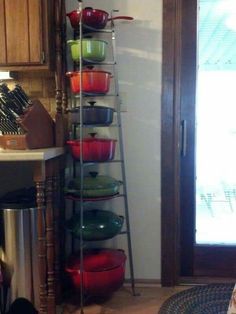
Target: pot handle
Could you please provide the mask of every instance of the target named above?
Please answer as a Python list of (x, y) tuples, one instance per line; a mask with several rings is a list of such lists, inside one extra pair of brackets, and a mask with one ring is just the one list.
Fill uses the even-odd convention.
[(93, 8), (91, 7), (85, 7), (84, 10), (93, 10)]
[(89, 173), (92, 178), (96, 178), (98, 174), (98, 172), (94, 171), (93, 171), (89, 172)]
[(73, 72), (67, 72), (66, 75), (68, 77), (72, 77), (73, 76)]
[(70, 16), (72, 15), (77, 12), (76, 11), (76, 10), (74, 10), (68, 13), (66, 13), (67, 18), (68, 17), (72, 17)]
[(74, 40), (67, 40), (67, 44), (71, 46), (71, 45), (76, 43), (76, 41)]
[(120, 215), (117, 217), (121, 218), (123, 224), (124, 220), (124, 216)]
[(119, 251), (123, 253), (124, 253), (126, 252), (122, 249), (117, 249), (117, 251)]
[(66, 13), (66, 16), (70, 17), (71, 15), (75, 14), (77, 14), (75, 15), (80, 14), (80, 10), (78, 9), (74, 9), (76, 10), (72, 10), (71, 12)]
[(80, 271), (78, 268), (77, 270), (69, 268), (66, 268), (66, 270), (67, 272), (72, 274), (76, 274), (80, 273)]
[(135, 18), (128, 16), (115, 16), (117, 17), (112, 17), (107, 19), (107, 21), (110, 21), (118, 19), (128, 20), (132, 20)]

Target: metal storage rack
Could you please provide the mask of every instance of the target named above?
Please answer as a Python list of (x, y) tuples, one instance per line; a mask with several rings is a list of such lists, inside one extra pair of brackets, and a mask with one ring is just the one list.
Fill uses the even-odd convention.
[[(103, 97), (114, 97), (116, 105), (115, 111), (116, 115), (116, 123), (106, 127), (108, 128), (113, 127), (117, 128), (119, 152), (120, 159), (118, 159), (102, 162), (87, 163), (83, 161), (83, 147), (82, 142), (84, 135), (84, 129), (91, 127), (99, 127), (96, 125), (83, 125), (83, 100), (88, 97), (93, 97), (95, 98), (101, 96), (101, 95), (88, 95), (82, 91), (82, 75), (80, 75), (80, 84), (81, 88), (79, 94), (72, 95), (72, 99), (74, 103), (79, 99), (80, 107), (80, 121), (77, 123), (72, 123), (72, 135), (73, 139), (76, 139), (77, 130), (79, 129), (80, 151), (80, 158), (79, 162), (73, 161), (73, 176), (76, 177), (76, 164), (79, 163), (79, 172), (81, 185), (80, 186), (80, 198), (72, 197), (67, 197), (73, 200), (73, 211), (75, 214), (75, 203), (79, 201), (80, 211), (80, 236), (79, 240), (80, 256), (80, 272), (83, 273), (83, 261), (84, 257), (83, 254), (84, 242), (82, 233), (84, 206), (87, 200), (83, 198), (84, 170), (85, 168), (93, 164), (108, 163), (115, 163), (120, 164), (120, 169), (123, 188), (121, 194), (105, 199), (108, 200), (118, 197), (123, 198), (123, 205), (126, 230), (119, 233), (127, 236), (127, 242), (129, 266), (131, 287), (133, 296), (137, 296), (135, 289), (134, 269), (133, 262), (132, 247), (129, 214), (126, 177), (124, 151), (121, 112), (121, 101), (119, 93), (118, 73), (117, 69), (116, 50), (116, 38), (114, 21), (112, 20), (109, 28), (97, 30), (86, 26), (90, 33), (109, 33), (111, 36), (111, 40), (112, 48), (111, 46), (112, 61), (106, 61), (97, 63), (93, 62), (92, 65), (103, 65), (112, 67), (114, 82), (114, 91), (106, 95), (102, 95)], [(84, 314), (84, 299), (83, 276), (81, 276), (80, 303), (81, 308), (79, 313)], [(82, 40), (85, 32), (83, 28), (84, 26), (80, 18), (79, 30), (74, 30), (74, 38), (78, 38)], [(84, 65), (84, 61), (82, 57), (80, 57), (79, 63), (74, 65), (74, 70), (78, 70), (81, 71)], [(79, 4), (78, 10), (82, 13), (83, 7), (83, 0), (78, 0)], [(80, 56), (82, 56), (82, 45), (80, 45)], [(74, 242), (72, 237), (72, 251), (74, 248)], [(113, 12), (117, 12), (117, 10), (112, 10), (111, 17)]]

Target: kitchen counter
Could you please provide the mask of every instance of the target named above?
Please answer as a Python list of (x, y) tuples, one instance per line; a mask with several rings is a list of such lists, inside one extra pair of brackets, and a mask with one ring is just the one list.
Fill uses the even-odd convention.
[(50, 148), (39, 149), (25, 150), (8, 150), (0, 149), (0, 161), (45, 161), (50, 159), (55, 158), (64, 154), (64, 148), (62, 147), (54, 147)]
[(39, 313), (56, 314), (56, 298), (60, 292), (60, 282), (59, 278), (60, 268), (60, 259), (59, 255), (61, 250), (61, 241), (59, 226), (59, 219), (61, 212), (63, 194), (61, 190), (64, 173), (64, 156), (65, 151), (64, 147), (51, 147), (51, 148), (24, 150), (6, 150), (0, 149), (0, 162), (4, 163), (19, 162), (27, 162), (27, 165), (33, 166), (33, 178), (36, 189), (37, 219), (38, 249), (38, 265), (40, 281), (38, 289), (39, 301)]

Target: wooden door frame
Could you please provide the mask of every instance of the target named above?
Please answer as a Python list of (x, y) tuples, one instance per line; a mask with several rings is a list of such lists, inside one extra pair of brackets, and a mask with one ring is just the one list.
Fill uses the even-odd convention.
[(161, 125), (161, 153), (162, 155), (161, 162), (161, 218), (161, 281), (163, 286), (172, 286), (178, 284), (179, 280), (180, 258), (179, 248), (180, 242), (180, 156), (180, 119), (180, 104), (181, 58), (181, 29), (182, 13), (181, 0), (163, 0), (163, 40), (162, 45), (163, 49), (162, 70), (162, 102)]
[[(161, 151), (161, 252), (161, 281), (163, 286), (172, 286), (184, 283), (235, 282), (235, 278), (213, 277), (213, 267), (209, 262), (209, 277), (197, 275), (196, 261), (193, 257), (201, 251), (196, 251), (194, 244), (194, 208), (193, 199), (195, 192), (193, 186), (186, 194), (186, 190), (191, 184), (195, 175), (190, 177), (189, 181), (185, 178), (184, 173), (190, 173), (192, 169), (192, 158), (189, 154), (194, 151), (194, 139), (193, 132), (195, 124), (195, 118), (191, 115), (187, 116), (188, 122), (188, 137), (187, 154), (184, 159), (181, 155), (181, 120), (186, 114), (184, 107), (188, 106), (188, 111), (194, 112), (193, 94), (195, 95), (196, 76), (193, 70), (196, 65), (194, 59), (196, 62), (196, 29), (197, 21), (193, 25), (192, 20), (197, 18), (197, 0), (163, 0), (163, 50), (162, 75)], [(200, 256), (204, 261), (206, 257), (203, 249)], [(234, 269), (234, 264), (226, 266)], [(235, 252), (229, 252), (233, 256), (235, 256)], [(229, 250), (225, 246), (223, 250)], [(215, 259), (214, 254), (211, 259)]]

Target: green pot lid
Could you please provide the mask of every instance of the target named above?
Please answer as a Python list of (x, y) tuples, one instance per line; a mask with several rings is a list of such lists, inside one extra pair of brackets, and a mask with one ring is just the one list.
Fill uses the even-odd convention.
[[(111, 188), (115, 187), (121, 184), (121, 182), (109, 176), (99, 175), (98, 176), (98, 172), (89, 172), (90, 175), (83, 178), (83, 189), (86, 190), (94, 190)], [(81, 181), (80, 177), (74, 179), (69, 183), (68, 188), (73, 189), (80, 189)]]

